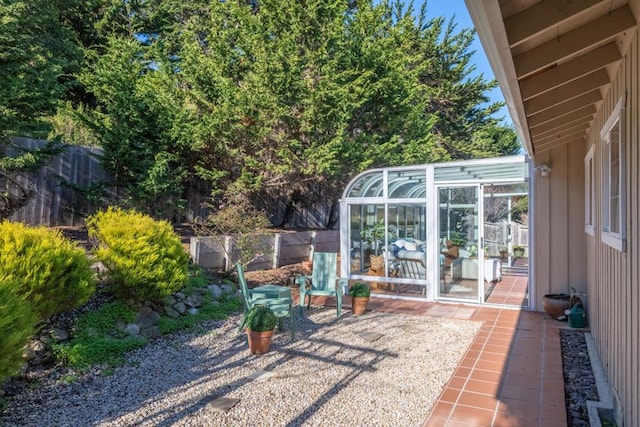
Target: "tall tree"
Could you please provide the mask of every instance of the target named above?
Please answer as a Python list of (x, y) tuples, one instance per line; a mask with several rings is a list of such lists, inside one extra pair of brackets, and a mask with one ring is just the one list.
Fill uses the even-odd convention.
[(59, 150), (59, 141), (55, 140), (35, 151), (27, 151), (11, 142), (11, 136), (46, 136), (49, 128), (47, 118), (54, 112), (57, 102), (67, 94), (71, 80), (67, 77), (77, 70), (80, 52), (75, 41), (75, 34), (61, 23), (60, 10), (51, 2), (40, 0), (0, 0), (0, 73), (3, 77), (0, 81), (0, 219), (5, 218), (27, 203), (34, 191), (23, 178), (42, 166), (46, 158)]

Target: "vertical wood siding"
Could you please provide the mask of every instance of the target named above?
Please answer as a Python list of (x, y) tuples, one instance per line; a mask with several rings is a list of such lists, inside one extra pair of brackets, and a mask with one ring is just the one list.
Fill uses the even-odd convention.
[[(597, 231), (595, 237), (587, 236), (587, 265), (594, 268), (588, 268), (587, 283), (589, 297), (588, 312), (590, 328), (597, 345), (606, 375), (614, 391), (621, 400), (625, 421), (631, 425), (640, 424), (640, 315), (640, 236), (638, 224), (640, 216), (640, 176), (638, 169), (640, 162), (639, 136), (640, 114), (639, 66), (640, 56), (640, 37), (637, 30), (599, 110), (585, 147), (585, 155), (591, 144), (595, 145), (596, 185), (596, 221)], [(601, 242), (602, 213), (602, 158), (603, 148), (600, 138), (600, 131), (611, 114), (620, 97), (626, 93), (625, 113), (626, 187), (626, 251), (622, 253)]]

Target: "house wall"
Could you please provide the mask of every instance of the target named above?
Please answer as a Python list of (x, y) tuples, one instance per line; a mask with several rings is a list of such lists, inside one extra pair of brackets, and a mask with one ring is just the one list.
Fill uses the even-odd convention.
[[(640, 216), (640, 175), (637, 168), (640, 161), (639, 136), (640, 114), (640, 73), (639, 69), (640, 53), (640, 35), (636, 32), (600, 108), (584, 147), (582, 157), (591, 145), (595, 145), (596, 191), (596, 236), (584, 235), (587, 266), (587, 287), (589, 302), (587, 309), (589, 327), (596, 343), (606, 376), (622, 406), (626, 425), (636, 425), (640, 420), (640, 315), (640, 239), (638, 223)], [(602, 146), (600, 140), (600, 132), (621, 96), (625, 93), (626, 171), (626, 252), (620, 252), (603, 243), (600, 232), (602, 223)]]
[(535, 246), (532, 261), (533, 275), (535, 282), (532, 287), (535, 293), (535, 310), (542, 311), (542, 295), (553, 293), (571, 293), (573, 288), (580, 293), (587, 293), (585, 253), (584, 218), (584, 167), (583, 162), (584, 152), (584, 142), (576, 141), (536, 155), (535, 165), (548, 164), (551, 168), (550, 174), (546, 177), (536, 174), (532, 177), (535, 181), (533, 186), (535, 210), (533, 218)]

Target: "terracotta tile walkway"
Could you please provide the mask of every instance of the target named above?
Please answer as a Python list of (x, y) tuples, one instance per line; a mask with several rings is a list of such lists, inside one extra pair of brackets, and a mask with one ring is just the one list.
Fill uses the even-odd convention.
[[(368, 309), (380, 311), (463, 319), (483, 322), (481, 329), (430, 413), (425, 414), (425, 427), (461, 427), (478, 426), (513, 427), (558, 427), (567, 425), (559, 334), (558, 329), (566, 325), (540, 313), (516, 310), (453, 304), (430, 303), (371, 297)], [(335, 305), (335, 300), (314, 297), (313, 304)], [(343, 302), (343, 310), (350, 310), (350, 298), (345, 296)]]

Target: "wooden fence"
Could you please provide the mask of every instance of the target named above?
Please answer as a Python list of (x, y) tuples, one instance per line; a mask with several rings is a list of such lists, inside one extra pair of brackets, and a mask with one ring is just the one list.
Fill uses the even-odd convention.
[[(45, 166), (36, 173), (22, 175), (17, 177), (17, 181), (22, 185), (35, 190), (35, 196), (29, 201), (27, 205), (12, 215), (10, 219), (32, 225), (60, 226), (73, 226), (82, 225), (84, 217), (91, 211), (91, 205), (82, 192), (76, 188), (86, 188), (93, 182), (101, 182), (108, 179), (100, 163), (99, 156), (102, 150), (95, 148), (87, 147), (69, 146), (61, 153), (50, 159)], [(31, 150), (44, 146), (44, 141), (26, 138), (15, 138), (13, 142), (24, 149)], [(6, 154), (12, 155), (16, 151), (11, 151)]]

